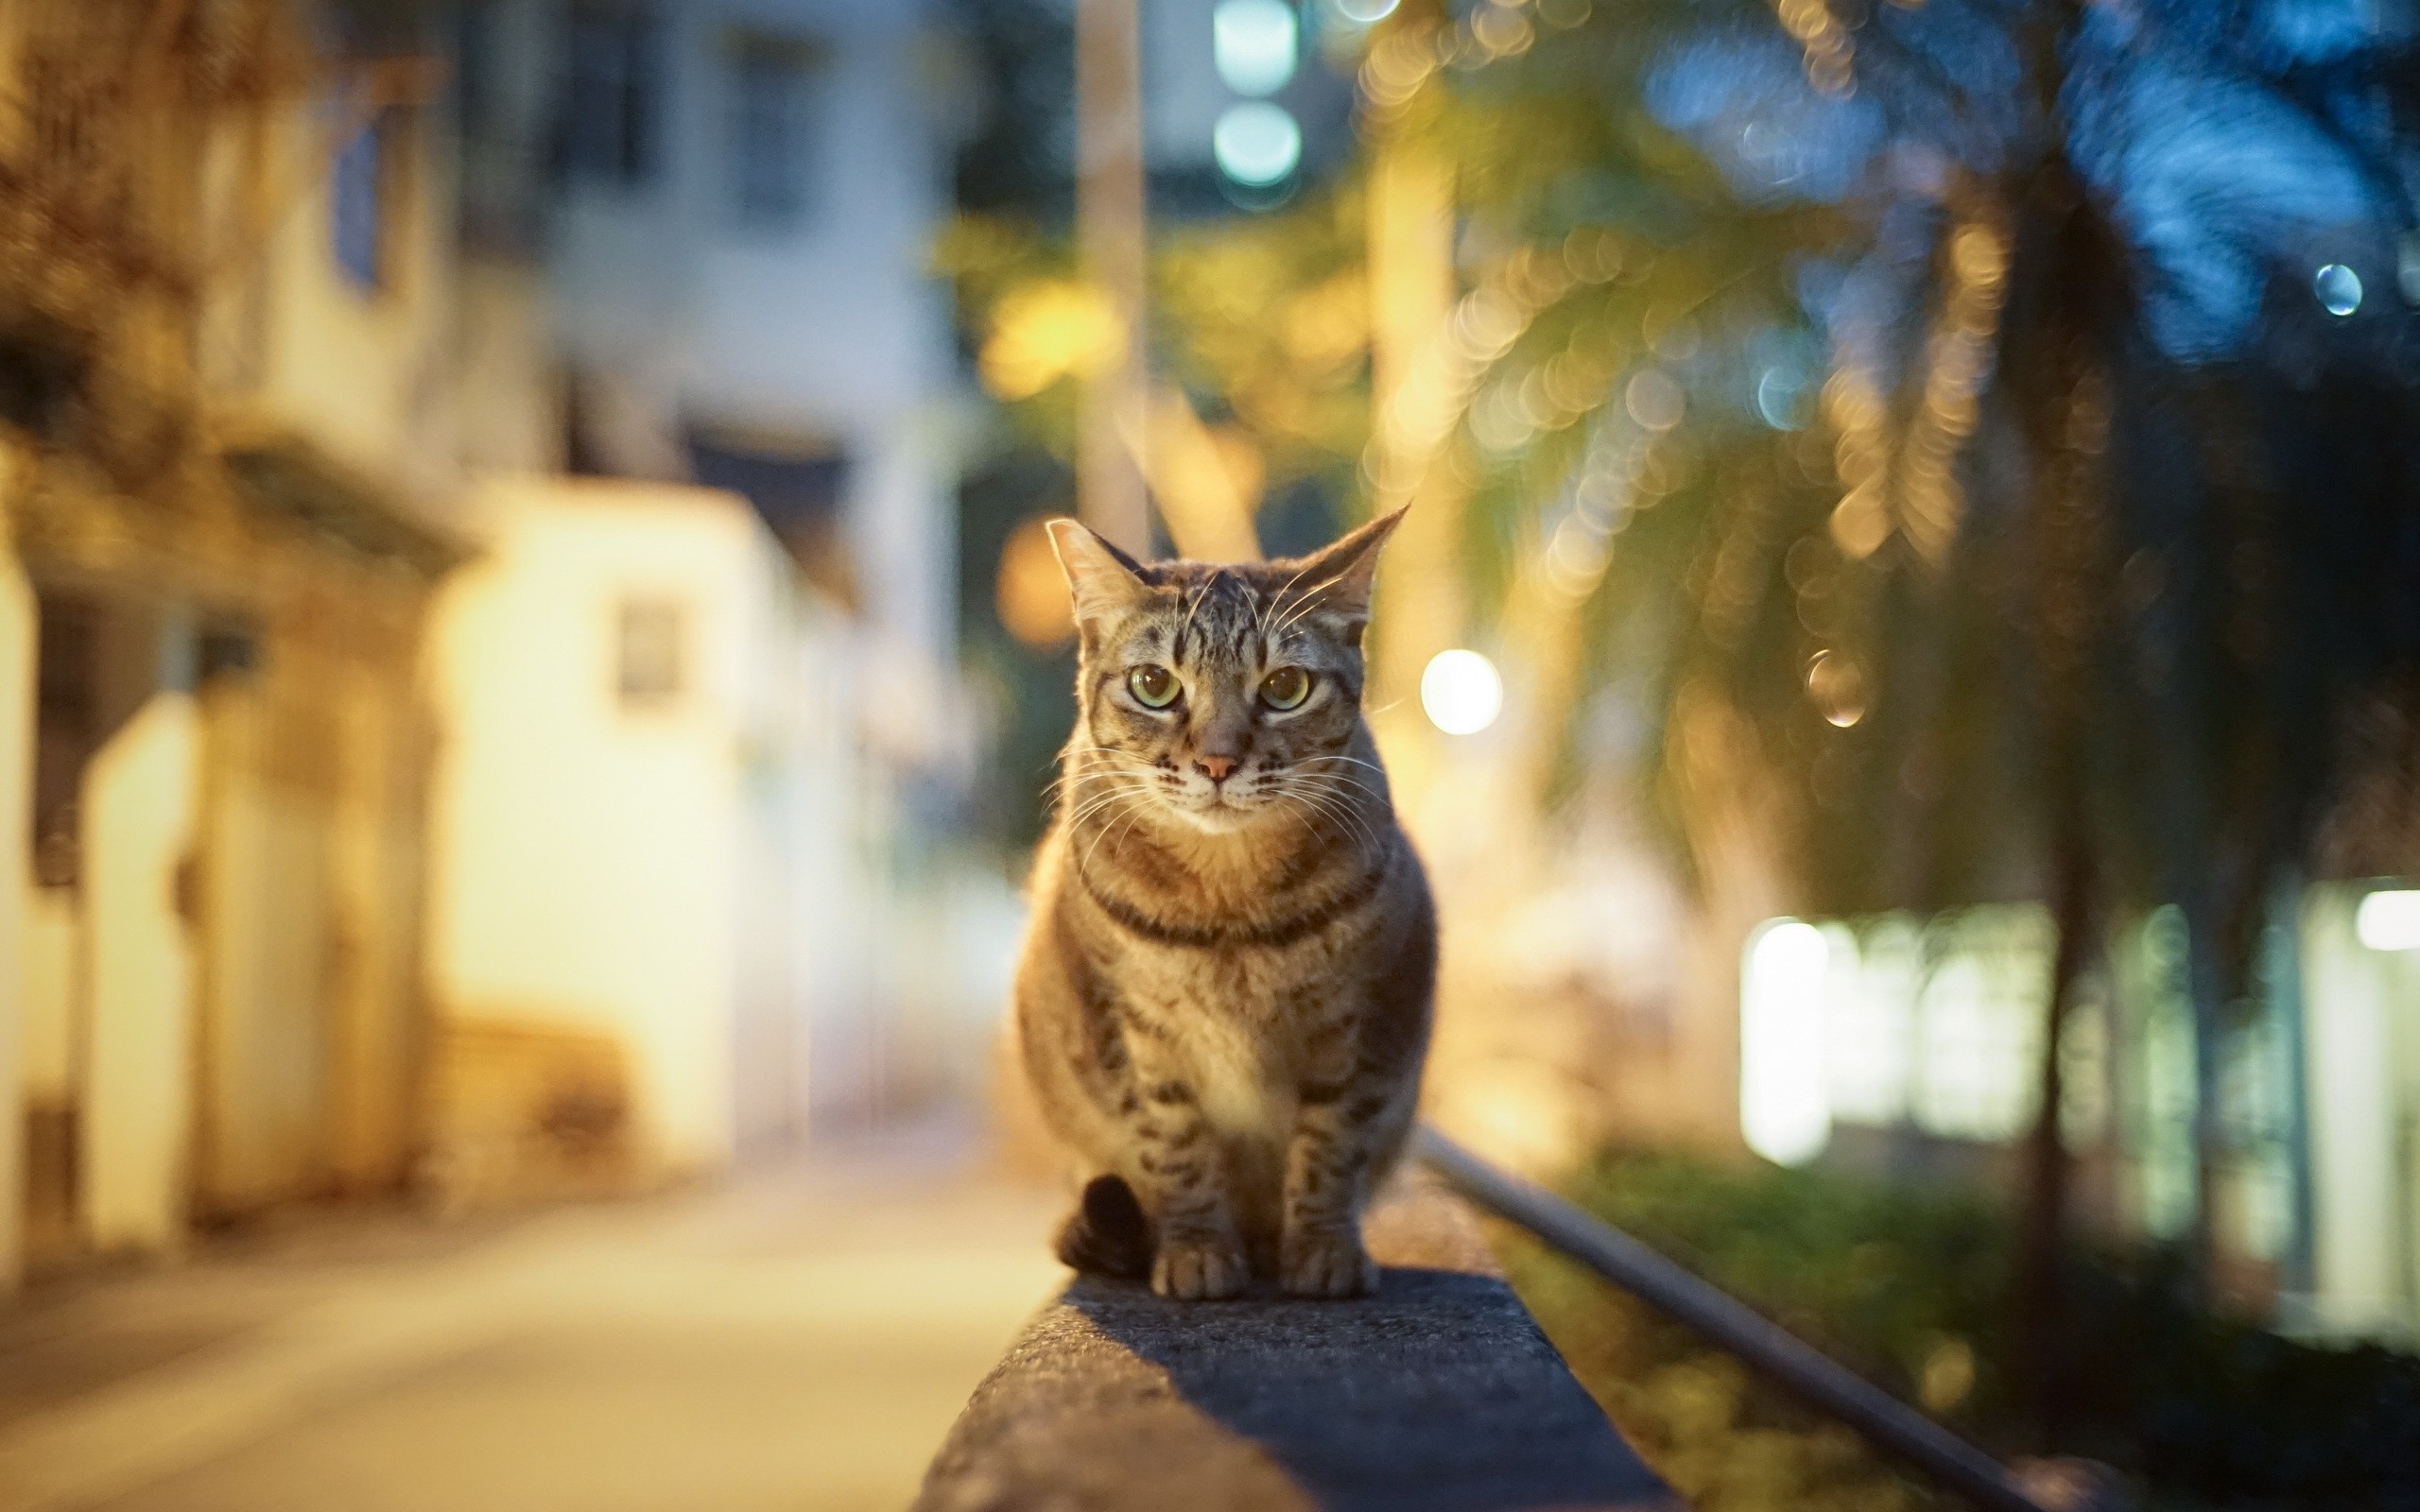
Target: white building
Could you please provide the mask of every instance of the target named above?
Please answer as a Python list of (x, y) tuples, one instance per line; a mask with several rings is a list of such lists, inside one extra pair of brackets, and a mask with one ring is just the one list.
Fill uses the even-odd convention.
[(463, 181), (460, 388), (468, 530), (489, 549), (441, 602), (432, 688), (453, 739), (439, 770), (430, 967), (441, 1036), (437, 1139), (449, 1189), (468, 1201), (588, 1177), (608, 1184), (710, 1167), (751, 1146), (883, 1111), (961, 1074), (975, 1040), (958, 985), (915, 971), (908, 936), (937, 930), (950, 873), (914, 870), (910, 799), (959, 782), (972, 730), (954, 679), (955, 485), (959, 395), (945, 293), (925, 271), (950, 192), (949, 55), (916, 6), (843, 0), (639, 5), (500, 0), (464, 10), (455, 93)]
[(588, 1177), (606, 1188), (723, 1165), (742, 1144), (794, 1137), (805, 1128), (817, 1011), (856, 997), (873, 902), (860, 880), (875, 829), (851, 735), (850, 633), (836, 614), (796, 585), (790, 560), (744, 499), (689, 486), (534, 476), (486, 479), (475, 502), (488, 549), (447, 584), (430, 647), (431, 691), (449, 732), (433, 791), (429, 982), (440, 1021), (435, 1173), (455, 1201), (492, 1201)]
[(784, 536), (834, 574), (900, 651), (936, 667), (947, 659), (954, 609), (949, 594), (959, 395), (945, 291), (926, 273), (932, 240), (948, 211), (953, 118), (949, 53), (914, 0), (734, 0), (649, 6), (499, 0), (466, 11), (458, 89), (465, 160), (467, 456), (475, 465), (587, 471), (664, 480), (742, 481)]

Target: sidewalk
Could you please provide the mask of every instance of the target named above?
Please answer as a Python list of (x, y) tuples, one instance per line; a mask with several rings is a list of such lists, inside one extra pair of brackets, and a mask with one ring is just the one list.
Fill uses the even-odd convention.
[(56, 1284), (0, 1313), (0, 1512), (850, 1512), (904, 1507), (968, 1393), (1063, 1276), (1045, 1250), (1056, 1199), (896, 1157), (768, 1171), (711, 1191), (444, 1228), (390, 1213), (317, 1223), (184, 1264)]

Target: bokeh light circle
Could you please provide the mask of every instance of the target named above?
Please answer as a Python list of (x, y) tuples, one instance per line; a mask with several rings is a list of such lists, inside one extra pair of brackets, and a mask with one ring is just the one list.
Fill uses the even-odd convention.
[(1754, 397), (1755, 407), (1761, 419), (1774, 430), (1792, 431), (1803, 428), (1808, 421), (1808, 386), (1803, 374), (1784, 366), (1776, 365), (1766, 369), (1758, 380)]
[(1625, 390), (1625, 405), (1632, 418), (1643, 428), (1655, 432), (1669, 430), (1680, 422), (1685, 413), (1685, 397), (1681, 387), (1669, 375), (1651, 367), (1633, 377)]
[(2355, 271), (2342, 264), (2329, 264), (2319, 268), (2313, 278), (2313, 291), (2320, 303), (2331, 315), (2340, 318), (2348, 318), (2360, 310), (2364, 295), (2362, 282)]
[(1236, 94), (1253, 97), (1273, 94), (1292, 78), (1298, 63), (1298, 23), (1294, 10), (1281, 0), (1221, 0), (1213, 13), (1213, 54), (1215, 67), (1222, 81)]
[(1429, 662), (1421, 679), (1421, 706), (1433, 725), (1445, 733), (1462, 735), (1478, 733), (1495, 723), (1501, 711), (1504, 696), (1501, 678), (1491, 661), (1477, 651), (1457, 648), (1441, 652)]
[(2392, 889), (2373, 892), (2362, 898), (2356, 914), (2356, 933), (2361, 944), (2370, 950), (2381, 952), (2420, 951), (2420, 890)]
[(1832, 1112), (1826, 1076), (1825, 978), (1830, 969), (1830, 943), (1821, 929), (1801, 919), (1784, 919), (1769, 921), (1751, 937), (1742, 965), (1740, 1042), (1740, 1115), (1743, 1137), (1754, 1151), (1786, 1167), (1804, 1164), (1822, 1153), (1831, 1137)]
[(1281, 108), (1262, 100), (1234, 105), (1219, 117), (1213, 133), (1214, 155), (1220, 171), (1238, 183), (1255, 187), (1275, 184), (1290, 175), (1299, 163), (1302, 149), (1302, 131), (1292, 116)]

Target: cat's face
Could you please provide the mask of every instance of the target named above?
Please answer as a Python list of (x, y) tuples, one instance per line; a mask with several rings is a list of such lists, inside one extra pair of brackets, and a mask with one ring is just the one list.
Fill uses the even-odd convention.
[(1072, 780), (1064, 802), (1079, 814), (1144, 811), (1214, 833), (1232, 832), (1286, 814), (1304, 818), (1348, 810), (1357, 786), (1373, 787), (1376, 774), (1348, 752), (1359, 722), (1364, 669), (1360, 642), (1378, 548), (1396, 522), (1390, 515), (1307, 558), (1230, 566), (1180, 562), (1140, 566), (1074, 522), (1055, 522), (1051, 532), (1074, 595), (1080, 636), (1078, 748), (1094, 756), (1086, 775)]

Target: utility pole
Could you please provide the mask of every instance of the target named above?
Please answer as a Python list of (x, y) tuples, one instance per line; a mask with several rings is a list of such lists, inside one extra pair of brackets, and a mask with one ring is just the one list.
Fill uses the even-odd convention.
[(1146, 335), (1146, 186), (1140, 92), (1140, 42), (1137, 0), (1077, 0), (1077, 209), (1079, 257), (1082, 275), (1116, 317), (1119, 346), (1115, 357), (1082, 379), (1078, 427), (1078, 513), (1084, 523), (1113, 543), (1140, 558), (1150, 554), (1150, 510), (1140, 456), (1148, 429), (1149, 389)]
[[(1449, 170), (1423, 146), (1382, 139), (1374, 155), (1369, 193), (1368, 229), (1373, 310), (1374, 399), (1382, 411), (1445, 324), (1456, 298), (1452, 254), (1453, 215)], [(1379, 679), (1388, 698), (1412, 696), (1428, 660), (1457, 643), (1464, 613), (1457, 542), (1461, 517), (1460, 482), (1438, 469), (1419, 491), (1389, 549), (1392, 580), (1378, 636)]]
[[(1453, 249), (1455, 222), (1451, 167), (1421, 139), (1421, 127), (1436, 108), (1434, 35), (1445, 19), (1438, 0), (1408, 0), (1374, 37), (1363, 75), (1372, 164), (1367, 201), (1367, 249), (1373, 323), (1373, 411), (1378, 424), (1412, 372), (1441, 337), (1457, 299)], [(1390, 546), (1373, 627), (1375, 720), (1399, 786), (1414, 805), (1431, 774), (1437, 738), (1418, 706), (1421, 677), (1433, 656), (1459, 644), (1466, 616), (1460, 554), (1464, 482), (1451, 463), (1429, 469)]]

